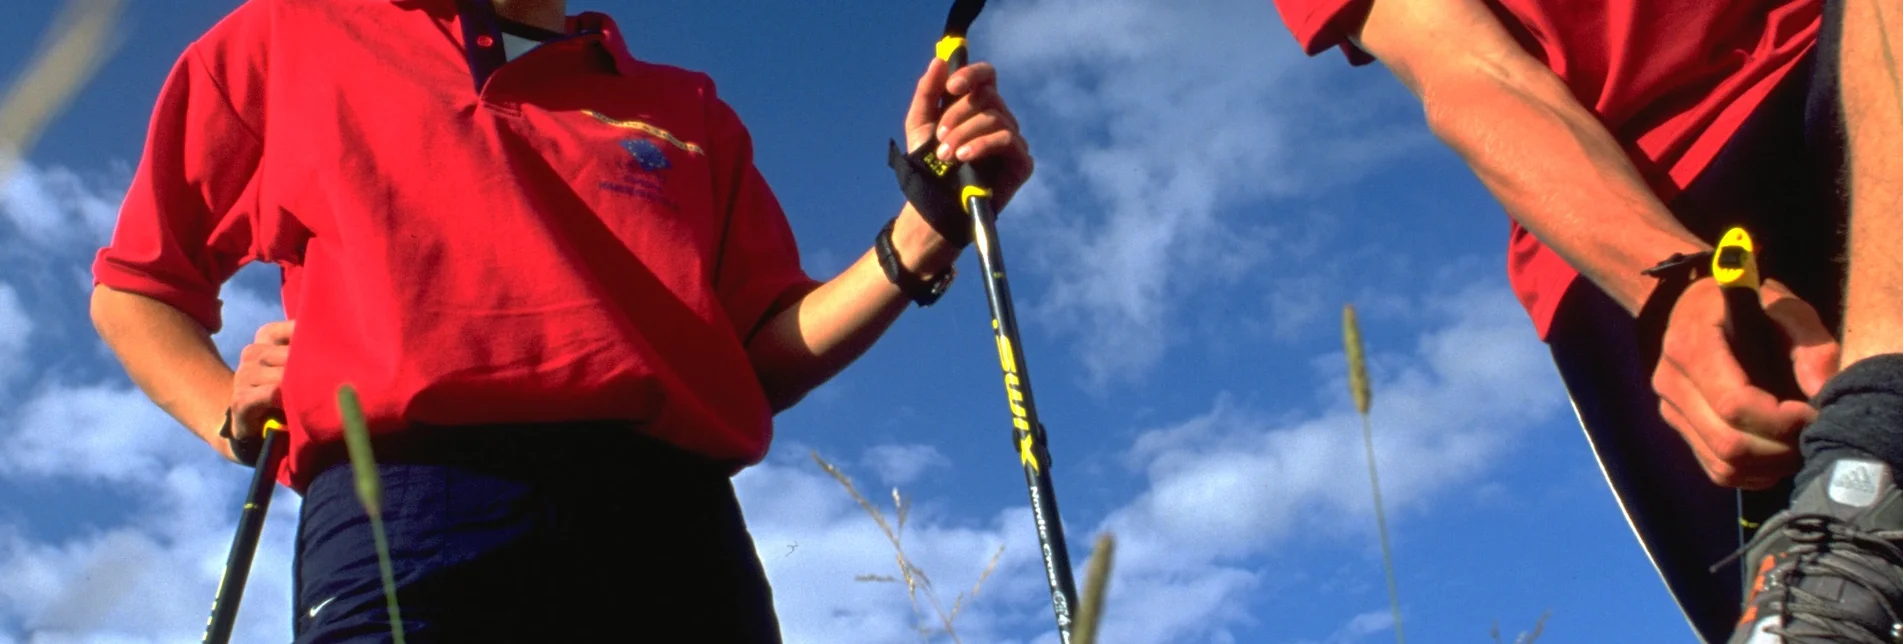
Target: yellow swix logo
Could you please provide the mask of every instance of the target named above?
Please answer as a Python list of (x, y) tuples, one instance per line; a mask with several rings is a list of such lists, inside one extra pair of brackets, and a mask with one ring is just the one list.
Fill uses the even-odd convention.
[(925, 153), (922, 160), (935, 175), (942, 177), (950, 170), (951, 164), (937, 156), (934, 149)]
[[(1013, 347), (1009, 339), (1002, 333), (997, 333), (996, 337), (1009, 401), (1012, 413), (1014, 430), (1021, 463), (1035, 471), (1041, 467), (1035, 451), (1035, 439), (1032, 433), (1027, 411), (1023, 404), (1024, 398)], [(997, 329), (997, 324), (994, 320), (994, 333)]]

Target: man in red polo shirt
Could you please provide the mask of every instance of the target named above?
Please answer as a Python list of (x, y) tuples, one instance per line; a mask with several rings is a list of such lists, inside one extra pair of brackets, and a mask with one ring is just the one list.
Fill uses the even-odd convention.
[[(226, 457), (250, 463), (245, 446), (268, 413), (284, 415), (291, 449), (277, 479), (304, 494), (295, 568), (297, 642), (338, 642), (387, 634), (375, 555), (344, 464), (336, 390), (355, 385), (377, 446), (401, 605), (412, 641), (589, 641), (657, 633), (693, 633), (693, 641), (778, 641), (770, 594), (728, 478), (766, 453), (775, 412), (789, 407), (863, 353), (909, 304), (936, 300), (970, 231), (961, 213), (910, 203), (882, 229), (867, 219), (874, 250), (825, 283), (803, 273), (788, 222), (753, 162), (751, 137), (705, 75), (631, 58), (613, 21), (597, 13), (567, 17), (562, 0), (251, 0), (186, 49), (160, 94), (146, 147), (111, 242), (95, 261), (94, 322), (136, 383), (167, 411)], [(903, 124), (911, 148), (982, 165), (1001, 205), (1031, 175), (1032, 159), (985, 63), (951, 74), (936, 60), (922, 74)], [(233, 374), (208, 339), (221, 326), (219, 288), (240, 266), (257, 260), (281, 267), (286, 320), (261, 329)]]
[[(1380, 61), (1421, 100), (1430, 129), (1463, 156), (1512, 217), (1508, 277), (1554, 356), (1606, 473), (1656, 563), (1696, 628), (1708, 641), (1893, 641), (1903, 609), (1903, 501), (1891, 477), (1903, 461), (1903, 275), (1903, 174), (1894, 164), (1903, 151), (1903, 107), (1888, 52), (1903, 48), (1903, 4), (1892, 0), (1777, 0), (1749, 3), (1679, 0), (1576, 2), (1542, 0), (1277, 0), (1280, 13), (1308, 55), (1339, 47), (1354, 65)], [(1708, 251), (1733, 224), (1747, 226), (1764, 246), (1762, 306), (1790, 343), (1794, 379), (1812, 402), (1779, 399), (1749, 382), (1723, 337), (1725, 306), (1716, 284), (1678, 264), (1657, 279), (1645, 273), (1669, 258)], [(1745, 557), (1752, 593), (1745, 597), (1735, 577), (1702, 573), (1737, 547), (1735, 488), (1763, 488), (1796, 474), (1792, 508), (1767, 522)]]

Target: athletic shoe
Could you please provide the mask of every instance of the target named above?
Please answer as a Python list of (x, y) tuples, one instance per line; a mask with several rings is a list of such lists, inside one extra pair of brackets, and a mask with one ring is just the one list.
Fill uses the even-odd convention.
[(1744, 612), (1729, 644), (1794, 644), (1820, 642), (1859, 642), (1869, 644), (1895, 644), (1903, 642), (1903, 549), (1903, 496), (1887, 465), (1875, 461), (1845, 458), (1835, 462), (1829, 476), (1810, 481), (1788, 509), (1767, 520), (1755, 538), (1743, 550), (1750, 564)]

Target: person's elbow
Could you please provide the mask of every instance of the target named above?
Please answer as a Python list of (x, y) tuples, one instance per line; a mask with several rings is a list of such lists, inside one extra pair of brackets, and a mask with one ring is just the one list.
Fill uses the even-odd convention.
[(94, 330), (101, 338), (110, 340), (111, 335), (120, 327), (119, 323), (124, 315), (124, 294), (114, 290), (103, 284), (96, 284), (92, 290), (89, 306), (89, 313)]
[(817, 358), (809, 348), (793, 340), (800, 336), (781, 327), (776, 319), (746, 344), (747, 357), (759, 386), (773, 413), (777, 414), (796, 405), (818, 384), (811, 373)]

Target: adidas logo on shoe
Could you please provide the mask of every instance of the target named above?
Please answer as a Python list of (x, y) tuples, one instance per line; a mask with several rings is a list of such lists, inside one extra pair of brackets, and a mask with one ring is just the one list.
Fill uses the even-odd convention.
[(1856, 507), (1867, 507), (1877, 500), (1879, 484), (1878, 478), (1885, 474), (1883, 466), (1874, 462), (1851, 459), (1841, 459), (1835, 463), (1831, 476), (1828, 493), (1831, 500), (1841, 504)]

